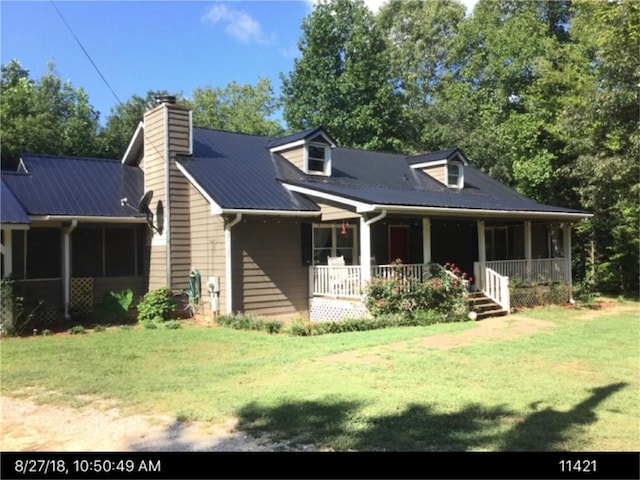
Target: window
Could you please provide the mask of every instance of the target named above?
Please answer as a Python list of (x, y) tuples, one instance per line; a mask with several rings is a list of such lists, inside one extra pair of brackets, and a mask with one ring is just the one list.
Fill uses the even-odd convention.
[(345, 224), (343, 229), (343, 224), (332, 224), (330, 225), (314, 225), (313, 232), (313, 261), (314, 265), (327, 265), (327, 258), (330, 256), (344, 256), (346, 266), (356, 264), (357, 256), (357, 252), (355, 226)]
[(462, 188), (464, 183), (463, 180), (463, 168), (461, 164), (455, 163), (449, 163), (447, 166), (447, 185), (452, 188)]
[(306, 169), (306, 173), (311, 173), (325, 175), (330, 175), (330, 158), (331, 150), (329, 145), (320, 143), (310, 143), (306, 149), (307, 156)]
[(72, 234), (72, 275), (75, 277), (101, 277), (103, 272), (103, 228), (77, 228)]
[(34, 279), (61, 278), (61, 233), (59, 229), (43, 228), (33, 228), (28, 231), (14, 231), (12, 239), (12, 249), (13, 275), (19, 279)]
[(72, 276), (108, 277), (141, 275), (143, 271), (143, 258), (145, 245), (144, 228), (136, 227), (115, 228), (111, 227), (94, 227), (84, 228), (76, 228), (72, 234)]

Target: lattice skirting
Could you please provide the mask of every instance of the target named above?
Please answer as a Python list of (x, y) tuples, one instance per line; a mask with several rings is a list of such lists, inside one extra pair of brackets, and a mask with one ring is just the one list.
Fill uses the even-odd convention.
[(332, 322), (346, 319), (363, 318), (368, 318), (370, 315), (366, 307), (363, 302), (356, 300), (347, 300), (324, 298), (316, 297), (311, 299), (310, 312), (310, 320), (313, 322)]
[(88, 313), (92, 311), (93, 307), (93, 295), (94, 283), (92, 277), (71, 277), (70, 302), (70, 309), (75, 313)]
[(511, 306), (515, 308), (527, 308), (544, 305), (563, 304), (567, 303), (571, 297), (571, 285), (564, 283), (559, 283), (550, 286), (544, 285), (532, 287), (523, 287), (515, 288), (510, 291)]

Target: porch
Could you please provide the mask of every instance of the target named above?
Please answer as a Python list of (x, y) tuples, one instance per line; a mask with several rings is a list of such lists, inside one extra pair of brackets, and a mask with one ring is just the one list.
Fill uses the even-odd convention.
[[(370, 277), (366, 277), (367, 269), (357, 265), (316, 265), (309, 268), (310, 298), (332, 300), (331, 304), (335, 307), (339, 305), (335, 300), (342, 300), (350, 303), (361, 301), (365, 295), (367, 282), (372, 278), (397, 278), (424, 281), (440, 269), (450, 275), (455, 275), (438, 263), (424, 263), (420, 264), (404, 264), (370, 265)], [(470, 291), (480, 292), (497, 304), (505, 313), (510, 310), (510, 297), (509, 284), (511, 279), (521, 284), (538, 284), (571, 283), (570, 265), (565, 258), (547, 258), (545, 259), (531, 259), (496, 261), (475, 262), (472, 281), (460, 280), (466, 282)], [(312, 301), (312, 320), (314, 315)]]

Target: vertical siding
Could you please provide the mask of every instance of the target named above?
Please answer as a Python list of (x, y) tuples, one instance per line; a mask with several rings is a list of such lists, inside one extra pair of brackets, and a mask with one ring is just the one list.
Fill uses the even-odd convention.
[(301, 228), (300, 221), (294, 219), (269, 217), (247, 217), (232, 229), (232, 242), (233, 310), (265, 316), (279, 317), (308, 316), (309, 297), (308, 274), (308, 266), (301, 264)]
[(298, 168), (304, 172), (304, 147), (300, 146), (293, 149), (282, 152), (279, 153), (286, 159)]
[(205, 312), (211, 312), (211, 306), (206, 283), (209, 276), (219, 276), (221, 281), (220, 302), (220, 312), (226, 312), (225, 292), (227, 284), (225, 276), (225, 255), (224, 222), (220, 215), (211, 216), (209, 203), (193, 186), (189, 186), (189, 198), (191, 215), (189, 236), (191, 247), (191, 265), (201, 272), (202, 290)]

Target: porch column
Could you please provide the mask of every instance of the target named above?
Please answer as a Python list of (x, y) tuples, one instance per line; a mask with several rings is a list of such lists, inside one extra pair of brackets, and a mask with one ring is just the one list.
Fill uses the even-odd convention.
[(3, 229), (3, 242), (0, 246), (3, 257), (3, 268), (4, 276), (9, 276), (12, 272), (12, 231), (9, 229)]
[(371, 263), (371, 228), (365, 217), (360, 217), (360, 257), (361, 279), (362, 286), (371, 279), (372, 274)]
[(226, 218), (224, 227), (225, 241), (225, 279), (226, 297), (225, 301), (226, 313), (229, 315), (233, 315), (233, 290), (232, 267), (232, 240), (231, 229), (240, 222), (243, 214), (237, 213), (234, 219)]
[(423, 264), (431, 264), (431, 229), (430, 218), (422, 218), (423, 245)]
[(569, 300), (572, 304), (574, 302), (572, 292), (572, 263), (571, 240), (571, 224), (566, 222), (563, 226), (563, 246), (565, 261), (565, 279), (569, 285), (569, 296), (570, 296)]
[(531, 280), (532, 262), (532, 221), (524, 221), (524, 252), (526, 263), (526, 280)]
[[(484, 220), (477, 220), (478, 244), (478, 262), (481, 267), (484, 267), (486, 262), (486, 254), (485, 231), (485, 224)], [(485, 288), (484, 287), (484, 280), (483, 275), (481, 275), (479, 271), (475, 271), (474, 274), (476, 281), (477, 286), (481, 289)]]

